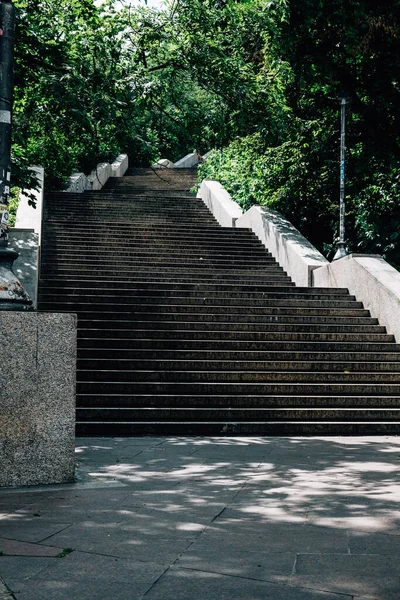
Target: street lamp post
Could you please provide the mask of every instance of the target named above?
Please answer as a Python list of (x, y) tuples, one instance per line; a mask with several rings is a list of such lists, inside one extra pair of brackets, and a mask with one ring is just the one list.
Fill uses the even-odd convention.
[(14, 66), (15, 24), (15, 8), (11, 0), (1, 0), (0, 5), (0, 71), (1, 75), (0, 82), (0, 208), (1, 212), (0, 229), (0, 246), (6, 247), (8, 243), (8, 226), (11, 165), (11, 138), (13, 91), (14, 87)]
[(14, 61), (15, 27), (16, 15), (15, 8), (11, 0), (0, 0), (0, 310), (29, 310), (32, 303), (28, 295), (11, 269), (15, 259), (19, 257), (18, 253), (8, 248), (9, 194), (10, 196), (12, 111), (14, 82)]
[(345, 140), (345, 128), (346, 106), (347, 102), (345, 97), (341, 97), (341, 126), (340, 149), (340, 208), (339, 231), (339, 239), (337, 243), (337, 251), (333, 259), (334, 260), (342, 258), (347, 255), (345, 240), (345, 157), (346, 153)]

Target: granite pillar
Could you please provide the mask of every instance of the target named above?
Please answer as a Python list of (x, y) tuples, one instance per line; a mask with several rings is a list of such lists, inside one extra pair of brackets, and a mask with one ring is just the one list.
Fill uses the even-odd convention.
[(65, 483), (74, 481), (74, 450), (76, 363), (76, 315), (14, 312), (0, 312), (1, 385), (0, 390), (0, 486), (11, 486)]

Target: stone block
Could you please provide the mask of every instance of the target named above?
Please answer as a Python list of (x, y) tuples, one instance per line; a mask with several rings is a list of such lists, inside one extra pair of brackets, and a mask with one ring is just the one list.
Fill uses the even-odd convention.
[(234, 227), (237, 220), (242, 214), (242, 210), (236, 202), (234, 202), (229, 194), (218, 181), (203, 180), (198, 195), (203, 201), (212, 213), (221, 226), (226, 227)]
[(87, 178), (84, 173), (75, 173), (70, 176), (68, 182), (66, 192), (75, 193), (83, 193), (88, 187), (88, 183)]
[(0, 398), (0, 486), (30, 485), (71, 482), (74, 478), (75, 372), (76, 356), (76, 319), (75, 315), (4, 312), (0, 314), (0, 342), (5, 358), (2, 363), (2, 394)]
[(347, 288), (359, 301), (363, 302), (365, 308), (369, 310), (372, 316), (378, 319), (380, 324), (386, 326), (388, 333), (393, 334), (399, 344), (400, 340), (400, 321), (399, 317), (400, 307), (400, 273), (390, 265), (379, 255), (372, 255), (352, 254), (315, 270), (313, 274), (313, 286), (318, 287), (338, 287)]
[(175, 167), (173, 162), (167, 159), (161, 159), (154, 164), (152, 166), (153, 169), (167, 169)]
[(286, 219), (279, 213), (260, 206), (254, 206), (236, 221), (236, 227), (249, 228), (253, 231), (295, 283), (300, 286), (307, 287), (312, 286), (312, 274), (314, 270), (329, 263), (317, 249)]
[(126, 172), (129, 166), (129, 159), (127, 154), (120, 154), (116, 159), (111, 165), (111, 170), (112, 172), (111, 177), (122, 177)]
[(196, 166), (197, 166), (199, 161), (197, 152), (193, 152), (188, 154), (184, 157), (172, 165), (174, 169), (185, 168), (192, 168)]
[(102, 188), (108, 180), (112, 174), (112, 169), (110, 163), (99, 163), (93, 171), (89, 175), (87, 178), (87, 185), (86, 190), (90, 191), (94, 191), (102, 189)]

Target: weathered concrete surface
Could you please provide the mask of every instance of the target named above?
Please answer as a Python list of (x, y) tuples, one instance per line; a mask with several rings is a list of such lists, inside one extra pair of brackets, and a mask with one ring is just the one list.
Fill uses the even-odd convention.
[(155, 162), (152, 166), (152, 168), (157, 169), (168, 169), (173, 168), (174, 164), (173, 162), (168, 159), (164, 158), (166, 159), (160, 159), (156, 164)]
[(33, 304), (33, 309), (37, 307), (38, 270), (38, 253), (39, 235), (32, 230), (12, 228), (9, 233), (9, 247), (19, 253), (19, 256), (14, 263), (13, 270), (15, 274), (32, 300)]
[(242, 210), (237, 203), (233, 201), (230, 195), (221, 184), (219, 181), (203, 180), (198, 193), (198, 197), (200, 197), (212, 213), (220, 225), (224, 227), (234, 227), (236, 222), (242, 214)]
[(32, 485), (71, 482), (74, 477), (74, 435), (75, 413), (76, 349), (76, 315), (9, 312), (0, 312), (0, 346), (2, 350), (0, 412), (0, 486)]
[(173, 164), (173, 168), (177, 169), (182, 168), (191, 168), (197, 166), (199, 161), (197, 152), (193, 152), (188, 154), (175, 163)]
[(352, 254), (341, 259), (335, 261), (313, 272), (313, 286), (318, 287), (337, 287), (348, 288), (351, 294), (355, 295), (359, 301), (362, 301), (366, 309), (370, 310), (372, 316), (379, 319), (380, 324), (386, 326), (388, 333), (393, 334), (399, 344), (400, 340), (400, 273), (386, 262), (380, 255)]
[(126, 172), (129, 166), (129, 159), (127, 154), (120, 154), (116, 159), (111, 165), (111, 177), (122, 177)]
[(87, 183), (86, 190), (91, 191), (96, 191), (101, 189), (112, 175), (112, 168), (110, 163), (99, 163), (93, 171), (88, 175), (87, 179)]
[(236, 227), (250, 228), (267, 248), (280, 265), (297, 285), (307, 287), (312, 285), (312, 272), (319, 267), (329, 263), (309, 241), (286, 219), (279, 213), (260, 206), (254, 206), (236, 221)]
[[(22, 192), (20, 198), (16, 218), (16, 228), (32, 230), (39, 236), (39, 244), (40, 244), (42, 221), (43, 193), (44, 183), (44, 168), (36, 166), (31, 169), (36, 174), (39, 184), (39, 190), (30, 190), (26, 192)], [(27, 203), (30, 201), (29, 195), (33, 195), (35, 199), (36, 207), (35, 209)]]
[[(104, 598), (139, 600), (196, 600), (203, 598), (229, 600), (398, 600), (400, 594), (398, 563), (400, 556), (400, 494), (399, 471), (400, 437), (260, 438), (191, 438), (155, 438), (82, 438), (77, 440), (78, 484), (57, 487), (0, 491), (0, 524), (7, 556), (0, 556), (0, 575), (19, 600), (89, 600)], [(65, 558), (52, 558), (50, 549), (72, 549)]]
[(86, 191), (96, 191), (102, 189), (103, 187), (110, 177), (122, 177), (128, 169), (129, 163), (129, 157), (125, 154), (120, 154), (112, 164), (108, 163), (99, 163), (93, 171), (87, 176), (83, 173), (75, 173), (71, 175), (68, 181), (68, 185), (65, 191), (71, 193), (82, 193)]
[(69, 177), (68, 184), (68, 188), (64, 191), (72, 193), (83, 193), (88, 187), (88, 183), (86, 175), (83, 173), (74, 173)]

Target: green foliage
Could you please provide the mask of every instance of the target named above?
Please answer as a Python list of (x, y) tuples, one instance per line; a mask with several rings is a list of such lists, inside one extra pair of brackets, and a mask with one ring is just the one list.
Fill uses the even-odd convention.
[(97, 161), (112, 159), (119, 150), (129, 153), (132, 164), (145, 165), (163, 156), (175, 160), (195, 147), (202, 153), (213, 147), (218, 149), (200, 171), (201, 175), (219, 179), (244, 209), (257, 202), (282, 211), (326, 256), (332, 256), (338, 221), (339, 94), (345, 93), (351, 100), (347, 113), (346, 209), (348, 245), (351, 250), (383, 253), (393, 264), (400, 264), (399, 177), (400, 145), (400, 0), (383, 3), (353, 0), (272, 0), (171, 0), (164, 11), (127, 3), (118, 11), (113, 0), (109, 0), (98, 7), (94, 0), (14, 0), (18, 10), (18, 30), (13, 168), (14, 184), (27, 188), (28, 165), (40, 164), (45, 167), (47, 188), (59, 188), (73, 170), (89, 171)]
[(18, 207), (20, 194), (21, 189), (15, 187), (11, 189), (9, 204), (9, 211), (10, 215), (9, 220), (9, 226), (11, 227), (15, 227), (16, 215)]
[[(278, 30), (273, 46), (268, 45), (269, 62), (282, 60), (290, 74), (286, 78), (286, 85), (281, 84), (282, 93), (271, 108), (268, 125), (258, 122), (258, 133), (230, 140), (220, 155), (212, 158), (209, 165), (202, 167), (201, 173), (222, 181), (237, 201), (246, 209), (253, 203), (266, 204), (284, 213), (326, 256), (332, 256), (338, 221), (339, 178), (338, 169), (340, 127), (338, 95), (344, 93), (352, 100), (347, 110), (347, 150), (346, 209), (348, 246), (351, 250), (381, 253), (394, 264), (400, 265), (400, 250), (397, 242), (400, 232), (399, 162), (400, 158), (400, 85), (398, 76), (400, 65), (400, 1), (382, 4), (366, 2), (331, 0), (327, 2), (307, 0), (300, 3), (288, 3), (284, 18), (275, 22)], [(284, 131), (270, 125), (283, 113), (286, 117)]]

